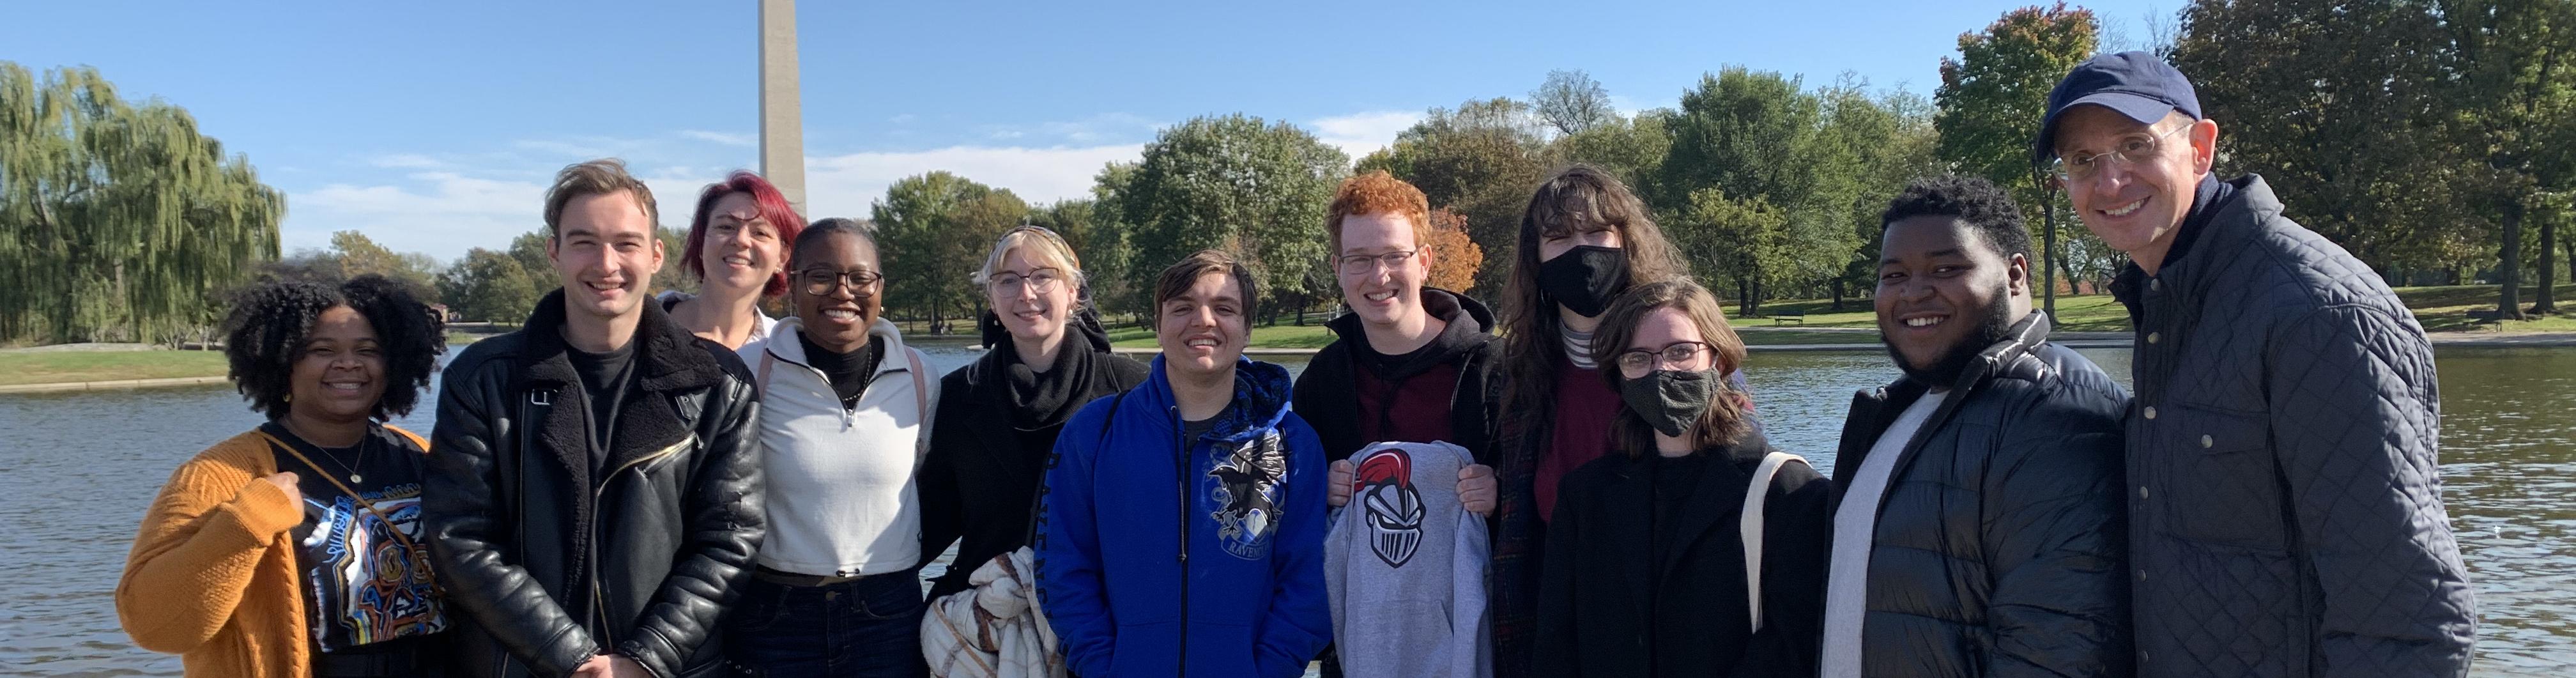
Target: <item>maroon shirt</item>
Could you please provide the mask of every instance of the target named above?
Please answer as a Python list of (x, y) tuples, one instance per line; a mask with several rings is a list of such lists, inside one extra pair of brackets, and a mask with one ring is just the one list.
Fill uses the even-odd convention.
[(1445, 362), (1423, 372), (1401, 380), (1392, 386), (1364, 366), (1354, 364), (1352, 369), (1358, 398), (1359, 430), (1365, 441), (1455, 442), (1452, 403), (1460, 373), (1455, 362)]
[(1621, 397), (1606, 384), (1598, 371), (1578, 368), (1561, 355), (1556, 362), (1553, 427), (1550, 444), (1540, 452), (1536, 468), (1534, 496), (1541, 521), (1552, 521), (1558, 484), (1565, 475), (1607, 453), (1611, 446), (1610, 431), (1614, 416), (1621, 406)]

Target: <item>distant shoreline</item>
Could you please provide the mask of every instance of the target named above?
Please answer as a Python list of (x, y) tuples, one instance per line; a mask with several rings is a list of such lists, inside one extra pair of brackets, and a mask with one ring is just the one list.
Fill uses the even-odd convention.
[[(0, 350), (0, 395), (191, 386), (226, 383), (222, 354), (213, 351), (153, 349), (114, 345), (66, 345)], [(1740, 329), (1752, 352), (1878, 352), (1886, 349), (1875, 341), (1875, 331), (1864, 328), (1816, 328), (1807, 330), (1748, 327)], [(2516, 332), (2452, 331), (2427, 333), (2435, 348), (2576, 347), (2576, 332)], [(2059, 332), (2054, 343), (2071, 348), (2110, 349), (2132, 346), (2127, 332)], [(1255, 347), (1246, 348), (1245, 355), (1257, 358), (1309, 358), (1321, 349), (1311, 347)], [(916, 344), (980, 349), (979, 341), (968, 336), (922, 337)], [(1148, 357), (1159, 353), (1159, 348), (1130, 341), (1111, 350), (1123, 355)], [(51, 377), (42, 382), (5, 383), (21, 375)], [(1793, 341), (1762, 341), (1775, 336)]]

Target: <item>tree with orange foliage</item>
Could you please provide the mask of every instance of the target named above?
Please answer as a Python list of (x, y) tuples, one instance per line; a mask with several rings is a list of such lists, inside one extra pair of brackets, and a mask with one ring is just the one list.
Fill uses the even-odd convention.
[(1474, 284), (1483, 260), (1482, 250), (1467, 234), (1465, 217), (1446, 208), (1430, 211), (1430, 231), (1428, 246), (1434, 254), (1427, 281), (1428, 286), (1461, 293), (1467, 292)]

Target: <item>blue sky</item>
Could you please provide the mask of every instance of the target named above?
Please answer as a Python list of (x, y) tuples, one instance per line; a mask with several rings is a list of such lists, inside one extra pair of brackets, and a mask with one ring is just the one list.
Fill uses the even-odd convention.
[[(1037, 201), (1084, 196), (1102, 163), (1133, 158), (1158, 127), (1203, 114), (1239, 112), (1297, 124), (1356, 155), (1381, 147), (1430, 107), (1495, 96), (1523, 97), (1553, 69), (1586, 69), (1628, 111), (1670, 105), (1703, 74), (1731, 64), (1804, 76), (1812, 86), (1850, 71), (1882, 89), (1901, 86), (1928, 95), (1958, 37), (2029, 1), (1714, 2), (1560, 3), (906, 3), (805, 1), (798, 9), (810, 216), (860, 216), (894, 179), (943, 168)], [(668, 225), (682, 226), (696, 190), (729, 170), (757, 165), (756, 2), (275, 2), (248, 9), (230, 3), (100, 2), (20, 3), (0, 25), (0, 57), (34, 69), (94, 65), (129, 98), (159, 97), (189, 109), (206, 132), (251, 159), (266, 181), (289, 195), (285, 249), (323, 246), (330, 231), (357, 229), (398, 250), (425, 252), (445, 262), (538, 226), (544, 181), (563, 164), (610, 154), (626, 158), (655, 188)], [(2150, 12), (2168, 16), (2182, 0), (2081, 2), (2103, 18), (2112, 44), (2143, 44)]]

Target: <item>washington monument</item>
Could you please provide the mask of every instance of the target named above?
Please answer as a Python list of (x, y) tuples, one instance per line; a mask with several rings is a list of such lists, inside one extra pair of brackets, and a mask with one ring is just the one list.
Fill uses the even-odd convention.
[(759, 13), (760, 37), (760, 174), (779, 190), (799, 213), (807, 213), (802, 149), (800, 85), (796, 43), (795, 4), (793, 0), (761, 0)]

